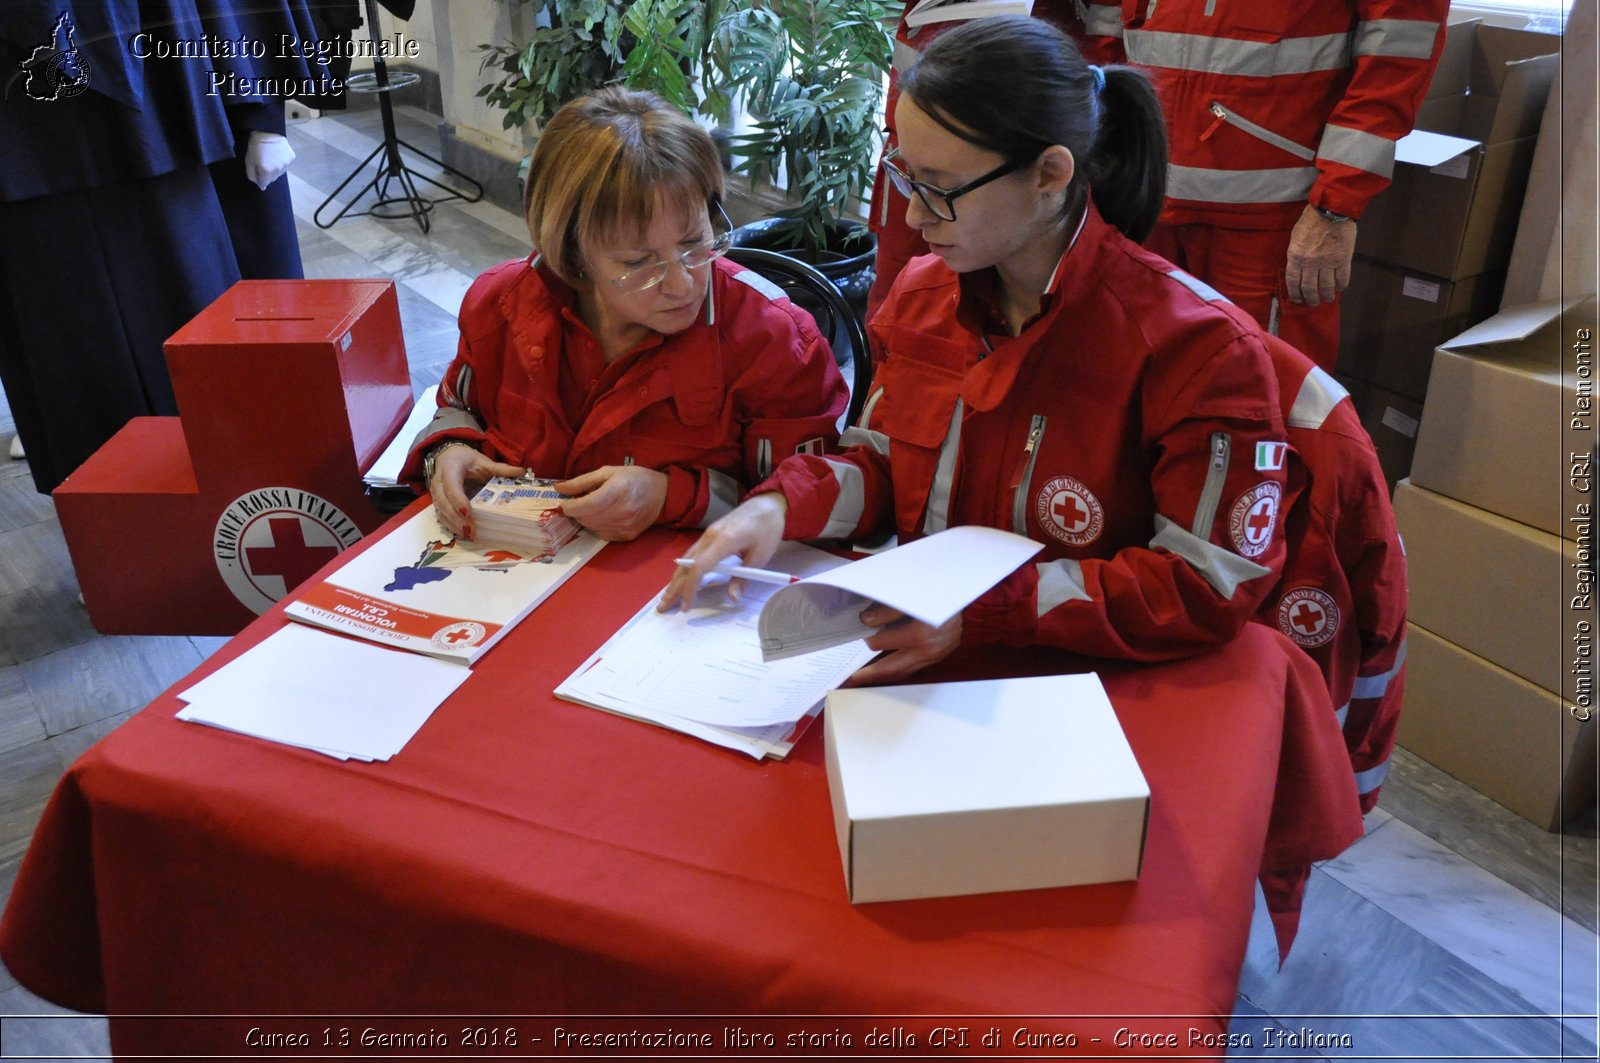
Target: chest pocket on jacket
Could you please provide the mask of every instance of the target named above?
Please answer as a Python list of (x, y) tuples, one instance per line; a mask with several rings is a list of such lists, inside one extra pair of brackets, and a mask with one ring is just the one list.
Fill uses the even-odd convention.
[(1286, 31), (1294, 4), (1288, 0), (1194, 0), (1207, 5), (1205, 28), (1217, 31), (1241, 31), (1257, 37), (1280, 40)]
[[(953, 429), (952, 422), (958, 406), (960, 378), (938, 366), (901, 360), (886, 367), (881, 379), (883, 398), (874, 414), (872, 428), (891, 438), (891, 468), (894, 485), (897, 525), (903, 530), (920, 529), (930, 495), (935, 492), (942, 452)], [(947, 509), (950, 484), (941, 485)], [(959, 438), (950, 440), (951, 444), (959, 445)]]

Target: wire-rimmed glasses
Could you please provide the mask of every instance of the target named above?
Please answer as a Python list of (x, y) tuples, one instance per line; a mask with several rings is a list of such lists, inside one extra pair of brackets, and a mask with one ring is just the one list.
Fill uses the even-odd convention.
[[(731, 223), (719, 202), (714, 202), (715, 211), (722, 224), (722, 230), (718, 235), (687, 250), (676, 256), (677, 262), (690, 271), (702, 268), (726, 254), (732, 245)], [(622, 294), (632, 295), (645, 291), (661, 283), (668, 275), (672, 262), (668, 259), (630, 270), (609, 280)]]

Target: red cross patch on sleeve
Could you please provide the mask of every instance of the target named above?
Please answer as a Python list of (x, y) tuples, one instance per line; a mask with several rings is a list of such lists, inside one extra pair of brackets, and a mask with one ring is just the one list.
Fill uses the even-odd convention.
[(1262, 555), (1271, 544), (1281, 497), (1281, 486), (1274, 482), (1263, 482), (1248, 490), (1235, 501), (1230, 514), (1230, 536), (1235, 548), (1242, 556), (1253, 559)]

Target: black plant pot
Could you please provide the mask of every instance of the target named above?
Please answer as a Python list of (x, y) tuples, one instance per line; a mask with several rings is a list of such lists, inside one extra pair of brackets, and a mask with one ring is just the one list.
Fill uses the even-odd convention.
[(820, 251), (798, 246), (795, 235), (796, 223), (789, 219), (773, 217), (758, 220), (733, 230), (733, 244), (784, 254), (813, 266), (834, 282), (861, 320), (865, 320), (867, 297), (875, 278), (876, 235), (861, 222), (836, 219), (830, 221), (828, 245)]

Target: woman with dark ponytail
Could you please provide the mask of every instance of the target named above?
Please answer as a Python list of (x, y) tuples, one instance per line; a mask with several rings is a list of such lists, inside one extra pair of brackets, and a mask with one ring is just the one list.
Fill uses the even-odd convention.
[(1279, 506), (1285, 489), (1285, 436), (1271, 364), (1256, 325), (1201, 283), (1137, 246), (1161, 209), (1165, 178), (1165, 125), (1149, 82), (1134, 68), (1089, 66), (1068, 36), (1036, 18), (1003, 17), (976, 20), (942, 34), (901, 77), (896, 116), (899, 149), (884, 160), (884, 173), (909, 199), (907, 219), (934, 252), (906, 265), (870, 326), (881, 361), (861, 422), (845, 434), (843, 454), (790, 457), (744, 504), (706, 530), (663, 597), (662, 609), (690, 602), (703, 575), (730, 553), (761, 565), (783, 539), (854, 538), (894, 530), (903, 541), (963, 523), (1004, 528), (1046, 544), (1044, 551), (941, 628), (933, 628), (876, 605), (862, 619), (879, 630), (868, 645), (890, 652), (856, 674), (855, 683), (897, 680), (965, 646), (1045, 644), (1108, 657), (1153, 660), (1183, 656), (1233, 638), (1271, 590), (1284, 555)]

